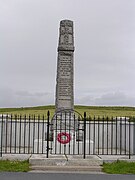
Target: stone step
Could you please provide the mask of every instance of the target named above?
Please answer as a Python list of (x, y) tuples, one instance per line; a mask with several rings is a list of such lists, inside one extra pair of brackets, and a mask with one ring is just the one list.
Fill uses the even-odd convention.
[(50, 158), (30, 158), (29, 161), (31, 165), (36, 166), (98, 166), (103, 164), (103, 161), (102, 160), (94, 159), (69, 159), (67, 160), (63, 158), (52, 158), (54, 159)]
[(72, 172), (102, 172), (102, 167), (100, 166), (31, 166), (31, 170), (34, 171), (54, 171), (65, 172), (69, 172), (67, 171)]

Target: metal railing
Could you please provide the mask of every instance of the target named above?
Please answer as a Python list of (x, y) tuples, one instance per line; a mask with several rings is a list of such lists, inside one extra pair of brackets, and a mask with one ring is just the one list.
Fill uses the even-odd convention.
[[(97, 117), (91, 118), (86, 116), (86, 112), (82, 118), (76, 116), (72, 114), (72, 116), (66, 113), (65, 115), (59, 113), (59, 114), (55, 116), (55, 121), (50, 118), (50, 113), (48, 112), (46, 117), (42, 116), (34, 116), (8, 115), (4, 115), (0, 116), (0, 157), (3, 154), (46, 154), (46, 157), (49, 157), (49, 154), (62, 154), (83, 155), (83, 159), (88, 155), (129, 155), (127, 156), (135, 155), (135, 122), (130, 121), (128, 117), (120, 118), (101, 118)], [(64, 132), (71, 135), (70, 142), (63, 144), (58, 141), (57, 135)], [(60, 116), (66, 118), (62, 121), (60, 120)], [(61, 138), (66, 138), (65, 136)]]
[(14, 115), (5, 115), (7, 116), (2, 115), (0, 121), (0, 131), (1, 137), (0, 144), (1, 154), (33, 154), (46, 153), (46, 149), (44, 147), (44, 141), (46, 138), (46, 134), (43, 132), (46, 132), (46, 128), (47, 122), (45, 117), (39, 117), (41, 116), (36, 117), (35, 115), (33, 116), (28, 116)]

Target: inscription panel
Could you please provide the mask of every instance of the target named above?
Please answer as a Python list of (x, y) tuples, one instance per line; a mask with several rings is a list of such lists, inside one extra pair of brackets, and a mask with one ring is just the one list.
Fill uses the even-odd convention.
[(73, 87), (72, 82), (73, 84), (72, 79), (72, 77), (71, 77), (73, 69), (71, 68), (73, 67), (71, 62), (72, 62), (71, 56), (61, 55), (60, 54), (60, 59), (59, 63), (60, 62), (58, 67), (59, 69), (59, 79), (58, 77), (59, 81), (58, 79), (59, 85), (59, 96), (62, 96), (69, 97), (69, 99), (71, 99), (72, 93), (72, 89)]
[(72, 70), (71, 59), (71, 57), (69, 56), (60, 56), (60, 63), (58, 67), (60, 72), (60, 76), (63, 77), (70, 77), (70, 74)]

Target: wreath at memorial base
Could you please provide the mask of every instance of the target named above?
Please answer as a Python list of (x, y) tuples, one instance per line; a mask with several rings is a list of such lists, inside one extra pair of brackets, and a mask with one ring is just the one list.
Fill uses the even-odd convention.
[(62, 133), (58, 133), (57, 137), (57, 141), (62, 144), (66, 144), (70, 142), (71, 138), (70, 134), (65, 132), (60, 132)]

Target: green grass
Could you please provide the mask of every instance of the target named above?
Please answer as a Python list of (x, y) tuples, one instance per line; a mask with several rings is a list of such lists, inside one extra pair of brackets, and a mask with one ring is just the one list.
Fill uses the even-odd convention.
[(103, 171), (110, 174), (135, 174), (135, 162), (118, 161), (117, 162), (111, 163), (104, 163), (103, 166)]
[(48, 110), (50, 111), (50, 116), (52, 117), (55, 111), (55, 107), (53, 106), (38, 106), (36, 107), (29, 107), (13, 108), (0, 108), (0, 114), (5, 114), (20, 115), (24, 116), (24, 115), (28, 116), (30, 115), (34, 115), (39, 116), (37, 115), (43, 116), (43, 114), (46, 118)]
[(14, 161), (4, 160), (0, 160), (0, 171), (16, 172), (28, 172), (30, 170), (29, 165), (28, 159), (27, 161)]
[(135, 108), (133, 107), (114, 107), (116, 106), (112, 107), (96, 106), (75, 106), (75, 108), (79, 113), (83, 114), (85, 110), (87, 114), (87, 116), (95, 117), (94, 116), (104, 117), (102, 116), (106, 117), (110, 117), (109, 118), (113, 117), (117, 117), (115, 116), (120, 117), (120, 116), (122, 117), (126, 116), (130, 117), (131, 116), (135, 116)]
[[(75, 105), (75, 110), (78, 112), (83, 115), (85, 111), (87, 114), (87, 116), (91, 116), (92, 117), (96, 116), (103, 117), (103, 116), (106, 117), (108, 116), (109, 118), (118, 116), (123, 116), (131, 117), (135, 116), (135, 107), (121, 107), (113, 106), (115, 107), (91, 106), (83, 106)], [(41, 115), (45, 115), (46, 117), (48, 109), (50, 112), (50, 113), (51, 118), (54, 114), (55, 110), (55, 106), (51, 105), (48, 106), (44, 106), (32, 107), (14, 108), (0, 108), (0, 114), (17, 114), (26, 115), (24, 114), (28, 115), (26, 116), (35, 114), (36, 116)]]

